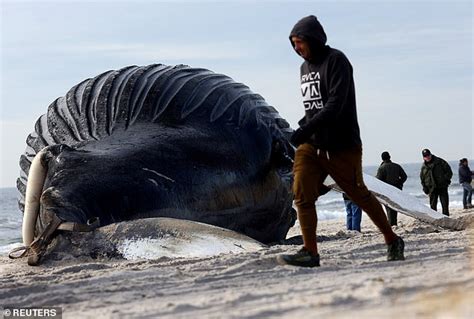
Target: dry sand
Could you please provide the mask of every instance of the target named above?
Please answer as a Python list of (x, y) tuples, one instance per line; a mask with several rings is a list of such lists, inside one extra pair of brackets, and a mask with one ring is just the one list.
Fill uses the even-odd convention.
[[(277, 265), (275, 259), (278, 254), (296, 251), (298, 246), (273, 246), (254, 252), (221, 255), (208, 258), (143, 260), (69, 260), (65, 262), (52, 261), (37, 267), (28, 267), (25, 260), (11, 260), (1, 256), (0, 306), (58, 306), (63, 308), (63, 318), (128, 318), (132, 317), (151, 318), (386, 318), (474, 318), (474, 265), (473, 250), (474, 233), (472, 228), (462, 231), (451, 231), (434, 227), (399, 214), (399, 226), (394, 230), (405, 239), (406, 247), (406, 261), (387, 262), (383, 238), (364, 213), (361, 233), (345, 230), (344, 220), (324, 221), (319, 224), (321, 267), (311, 269)], [(474, 217), (474, 210), (453, 210), (452, 217), (467, 216)], [(299, 228), (290, 231), (291, 236), (299, 233)]]

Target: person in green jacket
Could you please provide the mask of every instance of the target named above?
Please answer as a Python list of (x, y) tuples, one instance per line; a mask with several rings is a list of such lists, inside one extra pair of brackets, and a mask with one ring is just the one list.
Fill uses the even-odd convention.
[[(407, 179), (407, 175), (403, 169), (400, 165), (391, 161), (391, 157), (389, 152), (385, 151), (381, 154), (382, 161), (383, 161), (379, 167), (376, 176), (376, 178), (401, 190), (402, 190), (404, 184)], [(397, 211), (396, 211), (385, 205), (385, 209), (387, 214), (388, 220), (391, 226), (397, 226)]]
[(450, 166), (445, 160), (432, 154), (429, 149), (424, 149), (422, 152), (424, 162), (421, 168), (420, 178), (424, 193), (430, 196), (430, 205), (433, 210), (437, 210), (438, 196), (440, 200), (442, 208), (442, 213), (447, 216), (449, 216), (449, 202), (448, 187), (451, 183), (451, 179), (453, 174)]

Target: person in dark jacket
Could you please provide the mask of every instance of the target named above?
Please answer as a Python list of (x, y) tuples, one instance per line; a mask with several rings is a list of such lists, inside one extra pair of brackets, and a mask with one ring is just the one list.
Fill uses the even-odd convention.
[(447, 216), (449, 216), (449, 202), (448, 187), (450, 184), (453, 173), (448, 163), (443, 159), (432, 154), (429, 149), (424, 149), (422, 152), (424, 162), (421, 168), (420, 178), (424, 193), (429, 195), (430, 205), (433, 210), (437, 210), (438, 196), (440, 200), (442, 208), (442, 213)]
[[(407, 175), (403, 169), (400, 165), (391, 161), (391, 157), (389, 152), (385, 151), (381, 154), (382, 162), (377, 171), (376, 178), (401, 190), (402, 190), (404, 184), (407, 179)], [(385, 206), (387, 217), (391, 226), (397, 226), (397, 211), (394, 210), (387, 206)]]
[(342, 189), (360, 208), (366, 212), (383, 234), (388, 247), (388, 260), (404, 260), (404, 241), (392, 231), (381, 205), (365, 185), (362, 176), (362, 145), (357, 118), (353, 72), (350, 62), (342, 52), (325, 44), (327, 39), (324, 29), (316, 17), (311, 15), (298, 21), (289, 36), (293, 49), (305, 60), (300, 69), (301, 89), (305, 114), (304, 118), (299, 121), (299, 127), (291, 137), (292, 144), (297, 147), (293, 168), (294, 178), (293, 189), (303, 240), (303, 248), (295, 254), (278, 256), (278, 263), (309, 267), (320, 266), (316, 237), (317, 219), (315, 202), (321, 194), (324, 179), (330, 175)]
[(473, 208), (472, 203), (472, 184), (471, 186), (473, 172), (469, 169), (468, 162), (467, 158), (464, 158), (460, 160), (458, 172), (459, 178), (459, 183), (462, 185), (463, 189), (463, 208), (466, 209)]

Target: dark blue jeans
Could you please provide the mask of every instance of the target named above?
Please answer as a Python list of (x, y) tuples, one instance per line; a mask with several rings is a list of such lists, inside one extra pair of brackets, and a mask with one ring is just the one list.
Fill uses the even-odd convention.
[(347, 215), (346, 220), (347, 229), (350, 230), (355, 230), (360, 232), (361, 230), (360, 224), (361, 224), (362, 211), (361, 208), (351, 201), (349, 200), (344, 200)]
[(472, 195), (473, 190), (471, 184), (466, 182), (464, 182), (463, 184), (462, 182), (463, 192), (463, 207), (466, 208), (471, 205)]

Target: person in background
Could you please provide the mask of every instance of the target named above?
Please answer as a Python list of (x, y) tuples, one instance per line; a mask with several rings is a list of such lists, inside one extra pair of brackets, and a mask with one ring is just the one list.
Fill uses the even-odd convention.
[(354, 203), (345, 193), (343, 193), (343, 197), (345, 205), (346, 211), (346, 222), (347, 230), (354, 230), (356, 231), (361, 232), (361, 224), (362, 212), (361, 208)]
[(430, 205), (433, 210), (437, 210), (438, 196), (440, 200), (442, 208), (442, 213), (447, 216), (449, 216), (449, 202), (448, 187), (450, 184), (453, 173), (448, 163), (443, 159), (432, 154), (429, 149), (424, 149), (422, 152), (424, 162), (421, 168), (420, 178), (424, 193), (429, 195)]
[(473, 208), (472, 203), (472, 184), (471, 186), (473, 172), (469, 169), (468, 162), (467, 158), (464, 158), (460, 160), (459, 165), (458, 173), (459, 175), (459, 183), (462, 185), (463, 189), (463, 208), (466, 209)]
[[(402, 190), (404, 184), (407, 179), (407, 175), (403, 169), (400, 165), (391, 161), (391, 157), (389, 152), (385, 151), (381, 154), (382, 162), (377, 171), (376, 178), (401, 190)], [(386, 211), (388, 220), (391, 226), (397, 226), (397, 213), (398, 212), (387, 206), (385, 206)]]
[(298, 123), (300, 127), (291, 135), (291, 143), (297, 148), (293, 168), (294, 179), (293, 189), (303, 240), (303, 248), (294, 254), (279, 255), (276, 260), (281, 264), (308, 267), (320, 266), (320, 257), (318, 252), (316, 231), (317, 227), (317, 217), (315, 203), (320, 196), (325, 178), (330, 175), (344, 192), (360, 207), (365, 211), (384, 236), (387, 247), (387, 257), (389, 261), (404, 260), (404, 241), (394, 233), (388, 222), (382, 207), (375, 197), (364, 184), (362, 172), (362, 145), (357, 117), (353, 71), (351, 64), (343, 52), (326, 45), (326, 33), (316, 17), (312, 15), (299, 20), (291, 31), (289, 38), (294, 50), (305, 60), (300, 69), (301, 90), (305, 115)]

